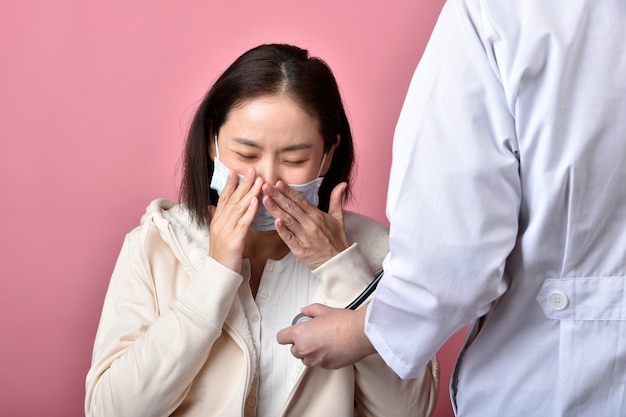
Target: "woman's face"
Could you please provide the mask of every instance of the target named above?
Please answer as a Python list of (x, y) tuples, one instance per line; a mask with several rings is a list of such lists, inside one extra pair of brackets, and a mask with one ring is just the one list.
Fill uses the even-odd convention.
[[(274, 184), (280, 179), (289, 184), (304, 184), (325, 173), (330, 165), (333, 147), (327, 156), (323, 167), (321, 166), (324, 153), (324, 142), (319, 130), (318, 121), (286, 95), (272, 95), (251, 99), (232, 109), (220, 129), (218, 134), (219, 158), (224, 165), (240, 174), (245, 174), (249, 167), (254, 167), (257, 174), (266, 182)], [(211, 158), (215, 157), (214, 142), (210, 148)]]

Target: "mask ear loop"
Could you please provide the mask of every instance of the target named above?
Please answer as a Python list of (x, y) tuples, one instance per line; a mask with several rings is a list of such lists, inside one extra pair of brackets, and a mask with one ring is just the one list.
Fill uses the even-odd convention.
[(220, 160), (219, 155), (219, 148), (218, 144), (217, 133), (214, 134), (215, 141), (215, 145), (216, 159), (219, 160)]
[[(318, 177), (320, 177), (327, 157), (329, 152), (325, 152), (318, 172), (317, 178)], [(337, 142), (333, 144), (331, 148), (331, 151), (333, 151), (336, 146), (337, 146)]]
[(328, 153), (324, 153), (324, 155), (319, 169), (317, 177), (320, 177), (324, 166), (325, 161), (327, 157)]

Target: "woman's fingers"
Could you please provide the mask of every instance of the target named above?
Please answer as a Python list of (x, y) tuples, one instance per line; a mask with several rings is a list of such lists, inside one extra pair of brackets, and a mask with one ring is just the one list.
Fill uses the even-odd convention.
[[(233, 200), (234, 204), (240, 201), (248, 194), (255, 189), (255, 181), (260, 180), (260, 178), (256, 176), (256, 172), (253, 168), (249, 168), (247, 171), (245, 176), (240, 180), (238, 174), (231, 170), (229, 173), (226, 184), (220, 196), (220, 201), (224, 200), (229, 201)], [(257, 197), (260, 193), (260, 186), (255, 194)]]
[(275, 219), (282, 219), (286, 226), (290, 228), (295, 227), (307, 220), (309, 214), (318, 209), (310, 203), (298, 191), (294, 190), (281, 180), (274, 186), (267, 183), (263, 185), (263, 191), (268, 198), (264, 198), (264, 203), (267, 208)]
[(299, 259), (306, 265), (313, 269), (325, 262), (349, 246), (345, 231), (343, 221), (342, 196), (346, 186), (338, 186), (331, 197), (331, 215), (323, 212), (308, 202), (298, 191), (294, 190), (280, 180), (275, 186), (268, 184), (263, 185), (263, 191), (266, 195), (263, 199), (263, 204), (276, 219), (275, 223), (277, 232), (293, 253)]
[(259, 202), (258, 200), (263, 182), (261, 178), (257, 177), (254, 169), (250, 168), (240, 183), (237, 173), (231, 171), (213, 214), (210, 227), (210, 239), (209, 256), (226, 266), (236, 271), (240, 269), (245, 237), (257, 211)]
[(332, 216), (343, 224), (343, 202), (345, 193), (347, 188), (347, 182), (342, 182), (336, 186), (331, 193), (329, 205), (329, 209), (328, 214)]

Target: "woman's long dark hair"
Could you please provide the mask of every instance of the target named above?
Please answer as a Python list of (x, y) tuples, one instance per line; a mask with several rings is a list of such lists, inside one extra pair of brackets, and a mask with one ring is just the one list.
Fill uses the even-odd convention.
[(285, 94), (298, 103), (318, 121), (327, 153), (340, 137), (340, 143), (334, 151), (331, 165), (319, 190), (319, 209), (328, 211), (331, 190), (339, 183), (347, 181), (348, 185), (344, 200), (351, 196), (351, 179), (354, 162), (353, 142), (350, 128), (336, 81), (331, 70), (323, 60), (309, 55), (308, 51), (291, 45), (281, 44), (266, 44), (254, 48), (246, 52), (234, 61), (219, 78), (204, 97), (195, 114), (188, 133), (183, 158), (184, 171), (180, 191), (180, 199), (185, 202), (198, 225), (207, 226), (210, 221), (209, 205), (216, 205), (218, 195), (209, 187), (214, 167), (209, 152), (210, 142), (223, 124), (233, 108), (245, 101), (267, 95)]

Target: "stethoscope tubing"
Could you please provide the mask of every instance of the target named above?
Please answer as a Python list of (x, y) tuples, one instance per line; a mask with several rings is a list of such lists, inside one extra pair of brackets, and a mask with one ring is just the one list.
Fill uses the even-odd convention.
[[(344, 309), (355, 310), (367, 300), (375, 290), (379, 282), (384, 274), (384, 270), (381, 270), (376, 276), (372, 282), (349, 304)], [(302, 313), (297, 314), (292, 321), (292, 325), (294, 325), (311, 319), (312, 318)]]

